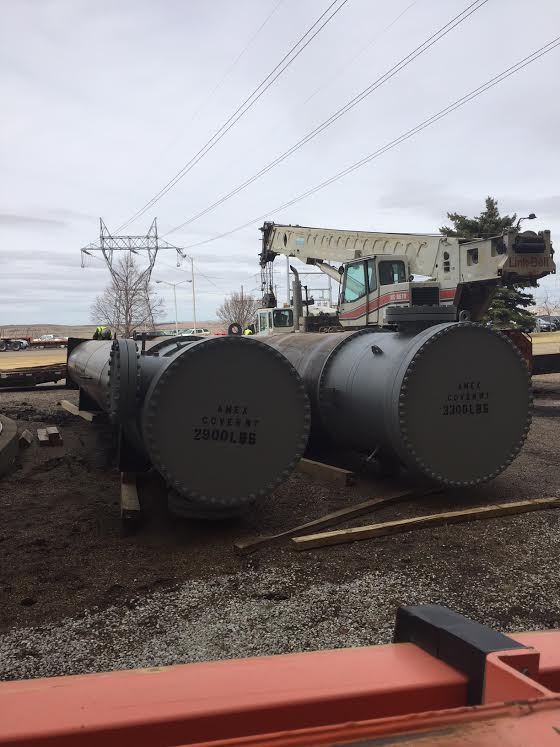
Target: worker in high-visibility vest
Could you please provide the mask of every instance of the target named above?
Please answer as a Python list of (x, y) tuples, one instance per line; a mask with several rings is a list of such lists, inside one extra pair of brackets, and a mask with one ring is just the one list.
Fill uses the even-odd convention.
[(98, 340), (111, 340), (111, 333), (110, 329), (102, 325), (98, 325), (93, 335), (93, 339)]
[(245, 335), (249, 335), (253, 334), (253, 332), (250, 328), (246, 328), (243, 333)]

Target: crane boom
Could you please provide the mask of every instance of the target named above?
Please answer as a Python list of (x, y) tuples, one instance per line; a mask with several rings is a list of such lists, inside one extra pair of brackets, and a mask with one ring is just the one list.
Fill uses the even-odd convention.
[(386, 233), (284, 225), (267, 222), (263, 227), (263, 250), (261, 254), (261, 263), (269, 261), (279, 254), (295, 257), (308, 264), (319, 264), (323, 262), (337, 262), (346, 263), (366, 257), (393, 255), (406, 256), (411, 274), (442, 280), (446, 285), (473, 282), (521, 282), (540, 278), (555, 271), (551, 248), (550, 231), (520, 233), (516, 228), (507, 229), (502, 235), (486, 239), (465, 240), (461, 238), (429, 234)]

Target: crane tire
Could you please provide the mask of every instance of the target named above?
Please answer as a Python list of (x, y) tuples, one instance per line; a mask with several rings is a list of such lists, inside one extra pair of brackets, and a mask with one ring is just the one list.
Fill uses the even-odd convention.
[(21, 343), (18, 341), (16, 341), (11, 344), (11, 346), (12, 350), (17, 352), (18, 351), (22, 348)]
[(241, 325), (238, 323), (231, 323), (228, 328), (228, 335), (242, 335), (243, 331)]
[(0, 340), (0, 352), (5, 352), (7, 348), (6, 342)]

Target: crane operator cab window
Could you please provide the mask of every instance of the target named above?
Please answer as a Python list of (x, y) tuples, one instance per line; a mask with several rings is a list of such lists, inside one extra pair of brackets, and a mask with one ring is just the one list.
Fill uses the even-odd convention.
[(365, 267), (363, 262), (347, 265), (344, 280), (344, 285), (342, 293), (342, 303), (351, 303), (365, 296), (366, 292)]
[(275, 309), (273, 313), (273, 320), (275, 328), (284, 328), (293, 326), (293, 311), (290, 309)]
[(377, 289), (377, 281), (376, 264), (375, 259), (369, 259), (367, 262), (368, 291), (369, 294)]
[(380, 285), (388, 285), (406, 282), (406, 276), (405, 263), (400, 260), (394, 260), (390, 261), (383, 261), (379, 262), (379, 277)]

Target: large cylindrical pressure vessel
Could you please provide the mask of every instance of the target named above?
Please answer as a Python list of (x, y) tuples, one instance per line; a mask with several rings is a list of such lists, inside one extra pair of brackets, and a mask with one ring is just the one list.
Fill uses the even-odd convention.
[(89, 395), (121, 425), (129, 442), (151, 462), (172, 489), (174, 510), (187, 515), (214, 517), (236, 514), (243, 506), (268, 493), (287, 476), (306, 448), (310, 422), (309, 404), (301, 378), (283, 355), (258, 341), (247, 337), (211, 337), (187, 341), (173, 338), (158, 341), (140, 356), (133, 340), (81, 342), (68, 356), (68, 377)]
[(397, 457), (401, 463), (441, 484), (458, 487), (474, 485), (494, 478), (508, 466), (521, 449), (530, 425), (531, 392), (529, 371), (520, 353), (507, 337), (488, 328), (467, 322), (439, 324), (415, 333), (368, 330), (355, 332), (326, 334), (290, 334), (267, 337), (266, 341), (290, 360), (304, 380), (311, 400), (313, 427), (318, 427), (338, 444), (371, 454), (381, 449)]

